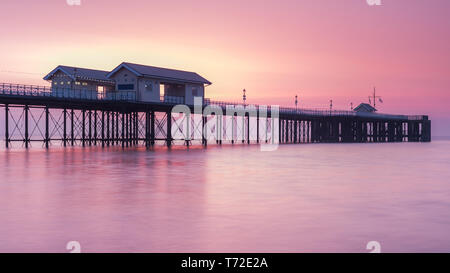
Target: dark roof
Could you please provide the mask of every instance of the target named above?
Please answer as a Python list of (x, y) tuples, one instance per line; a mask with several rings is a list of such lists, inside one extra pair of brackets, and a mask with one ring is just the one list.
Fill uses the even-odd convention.
[(197, 83), (208, 84), (212, 83), (194, 72), (190, 72), (186, 71), (163, 68), (124, 62), (117, 67), (107, 75), (108, 79), (118, 71), (122, 68), (125, 68), (132, 72), (137, 76), (147, 76), (156, 78), (161, 79), (171, 80), (185, 82)]
[(110, 82), (112, 83), (114, 82), (107, 78), (107, 76), (109, 72), (107, 71), (88, 69), (84, 68), (74, 67), (60, 65), (57, 67), (44, 77), (44, 80), (50, 80), (53, 75), (57, 72), (60, 71), (64, 73), (70, 77), (74, 80), (80, 79), (98, 81)]
[(374, 108), (374, 107), (367, 103), (362, 103), (359, 105), (355, 108), (354, 107), (354, 111), (359, 112), (374, 112), (378, 110)]

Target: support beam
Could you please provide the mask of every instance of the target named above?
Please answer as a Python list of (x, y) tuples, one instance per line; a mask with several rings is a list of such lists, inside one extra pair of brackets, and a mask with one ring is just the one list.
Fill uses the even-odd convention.
[(47, 107), (45, 107), (45, 146), (48, 150), (49, 146), (50, 139), (49, 132), (49, 108)]
[(150, 130), (150, 142), (151, 146), (154, 146), (155, 144), (155, 113), (153, 110), (151, 113), (150, 128), (151, 132)]
[(168, 113), (167, 111), (167, 137), (166, 141), (167, 147), (171, 147), (172, 143), (172, 114), (170, 110)]
[(85, 129), (86, 121), (86, 111), (84, 108), (82, 111), (82, 144), (83, 148), (85, 146), (86, 136), (86, 127)]
[(71, 109), (71, 145), (74, 146), (75, 142), (74, 127), (74, 109)]
[(65, 107), (63, 110), (63, 146), (66, 147), (67, 145), (67, 110)]
[(27, 105), (26, 104), (24, 108), (25, 114), (25, 135), (24, 140), (25, 144), (25, 148), (28, 148), (29, 146), (29, 106)]
[(5, 104), (5, 144), (6, 148), (9, 148), (9, 141), (10, 143), (9, 134), (9, 105), (7, 104)]

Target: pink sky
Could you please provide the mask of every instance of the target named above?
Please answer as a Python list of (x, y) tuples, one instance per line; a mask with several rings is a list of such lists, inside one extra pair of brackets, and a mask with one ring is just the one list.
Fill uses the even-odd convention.
[(383, 112), (413, 114), (429, 114), (433, 120), (433, 130), (435, 135), (450, 135), (450, 107), (446, 104), (450, 99), (450, 51), (450, 21), (448, 17), (450, 10), (450, 0), (382, 0), (382, 6), (369, 6), (365, 0), (320, 0), (248, 1), (177, 0), (154, 1), (146, 0), (81, 0), (81, 6), (68, 6), (65, 0), (2, 1), (2, 15), (0, 19), (0, 82), (32, 84), (45, 84), (41, 77), (59, 64), (110, 70), (123, 61), (195, 71), (214, 83), (207, 90), (207, 97), (224, 100), (240, 101), (243, 87), (247, 90), (248, 102), (292, 106), (296, 94), (300, 95), (300, 107), (326, 108), (332, 98), (336, 108), (349, 109), (350, 102), (356, 103), (366, 101), (374, 85), (385, 101), (378, 109)]

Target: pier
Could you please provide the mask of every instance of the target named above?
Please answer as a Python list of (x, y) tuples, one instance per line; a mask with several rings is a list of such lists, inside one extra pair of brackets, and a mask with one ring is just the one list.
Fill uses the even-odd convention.
[(20, 143), (26, 148), (31, 147), (32, 143), (38, 143), (47, 148), (53, 145), (70, 146), (120, 146), (124, 147), (143, 146), (150, 148), (160, 143), (167, 146), (178, 145), (240, 144), (277, 143), (283, 144), (314, 143), (359, 143), (408, 142), (431, 142), (431, 122), (427, 116), (423, 115), (412, 116), (332, 110), (313, 110), (222, 102), (201, 98), (200, 112), (195, 105), (184, 105), (192, 114), (183, 113), (175, 108), (177, 104), (171, 97), (161, 97), (160, 102), (139, 102), (133, 93), (122, 92), (103, 95), (74, 89), (60, 90), (56, 92), (49, 87), (0, 83), (0, 111), (4, 112), (3, 128), (6, 148), (12, 147), (12, 143)]

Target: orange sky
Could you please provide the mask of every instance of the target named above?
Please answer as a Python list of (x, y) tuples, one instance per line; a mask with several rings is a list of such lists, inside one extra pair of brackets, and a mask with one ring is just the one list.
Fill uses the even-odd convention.
[(439, 125), (434, 134), (450, 134), (450, 111), (448, 106), (450, 81), (450, 23), (448, 19), (450, 0), (382, 0), (382, 6), (368, 6), (365, 0), (337, 0), (229, 1), (178, 0), (152, 1), (81, 0), (81, 6), (69, 6), (65, 0), (8, 0), (2, 2), (2, 15), (0, 19), (0, 82), (45, 84), (41, 77), (59, 64), (110, 70), (123, 61), (195, 71), (214, 83), (207, 90), (207, 97), (223, 100), (240, 101), (243, 87), (247, 89), (248, 102), (292, 106), (296, 94), (300, 95), (300, 107), (326, 108), (332, 98), (336, 108), (348, 109), (351, 102), (366, 101), (374, 85), (384, 100), (379, 111), (412, 114), (430, 114)]

